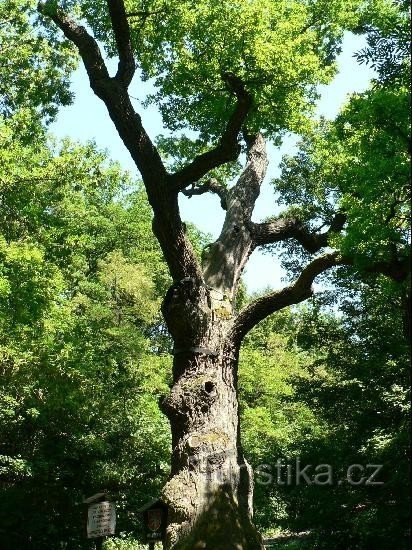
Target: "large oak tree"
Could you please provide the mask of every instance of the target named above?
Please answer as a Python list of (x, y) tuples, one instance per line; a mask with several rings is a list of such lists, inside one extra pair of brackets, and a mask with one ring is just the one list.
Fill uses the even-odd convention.
[[(308, 130), (316, 96), (316, 86), (331, 80), (335, 70), (334, 62), (344, 30), (359, 30), (378, 15), (383, 19), (397, 8), (390, 2), (301, 0), (274, 2), (270, 0), (232, 1), (121, 0), (70, 2), (49, 1), (40, 5), (40, 12), (59, 27), (80, 53), (94, 93), (103, 101), (118, 132), (140, 171), (153, 212), (153, 228), (174, 281), (161, 306), (164, 318), (174, 342), (173, 386), (162, 407), (172, 427), (172, 473), (161, 495), (170, 507), (165, 548), (262, 549), (262, 541), (252, 522), (253, 475), (241, 449), (237, 395), (237, 366), (241, 340), (256, 324), (274, 312), (311, 297), (313, 279), (333, 266), (354, 262), (353, 258), (330, 248), (330, 236), (344, 229), (348, 217), (342, 209), (329, 213), (327, 229), (314, 230), (297, 216), (285, 215), (257, 224), (251, 218), (267, 168), (266, 140), (279, 143), (286, 131), (303, 132)], [(235, 299), (240, 277), (251, 253), (258, 247), (291, 239), (299, 243), (310, 257), (293, 282), (248, 304), (244, 309), (236, 312)], [(199, 195), (210, 192), (218, 194), (226, 216), (219, 238), (205, 249), (200, 263), (196, 257), (179, 211), (178, 194)], [(156, 92), (148, 99), (159, 107), (166, 128), (174, 132), (178, 145), (162, 140), (166, 150), (180, 152), (174, 170), (167, 166), (133, 106), (128, 90), (138, 67), (140, 79), (153, 79)], [(367, 270), (377, 270), (396, 280), (405, 279), (405, 261), (396, 257), (369, 264)], [(111, 76), (100, 48), (102, 42), (109, 57), (118, 57), (118, 70)], [(231, 185), (227, 182), (241, 153), (245, 154), (244, 165)], [(181, 135), (183, 128), (196, 133), (196, 140)]]

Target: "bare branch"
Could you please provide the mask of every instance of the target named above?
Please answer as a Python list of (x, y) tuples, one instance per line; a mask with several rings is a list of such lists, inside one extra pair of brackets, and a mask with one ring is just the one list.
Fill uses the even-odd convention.
[(248, 149), (246, 166), (235, 185), (227, 191), (227, 211), (221, 233), (216, 241), (208, 247), (207, 254), (204, 255), (202, 263), (205, 281), (212, 286), (229, 296), (233, 295), (242, 272), (253, 249), (253, 243), (249, 226), (255, 203), (260, 191), (260, 187), (265, 176), (266, 170), (268, 164), (264, 137), (259, 133), (247, 139)]
[[(201, 279), (201, 270), (191, 245), (185, 234), (185, 229), (180, 217), (177, 196), (168, 186), (167, 173), (157, 149), (152, 142), (142, 124), (141, 117), (135, 112), (125, 85), (131, 77), (130, 67), (127, 69), (129, 37), (126, 33), (125, 43), (119, 35), (121, 61), (118, 72), (119, 78), (111, 78), (106, 67), (97, 43), (84, 27), (75, 22), (64, 12), (56, 6), (54, 0), (50, 0), (38, 8), (43, 15), (50, 17), (79, 50), (89, 77), (91, 87), (97, 96), (103, 100), (119, 135), (129, 152), (141, 174), (154, 215), (153, 220), (153, 230), (160, 244), (173, 279), (179, 280), (185, 277), (193, 277)], [(121, 11), (122, 6), (113, 1), (115, 33), (120, 34), (124, 20)]]
[(55, 6), (54, 2), (47, 1), (45, 2), (40, 2), (38, 6), (38, 11), (43, 15), (52, 19), (57, 26), (62, 30), (66, 37), (76, 45), (82, 58), (89, 77), (91, 87), (97, 95), (98, 83), (110, 81), (110, 77), (96, 40), (90, 35), (84, 27), (78, 24), (64, 12)]
[(203, 184), (189, 189), (183, 189), (182, 193), (189, 198), (195, 195), (201, 195), (210, 192), (218, 195), (220, 199), (222, 209), (227, 211), (227, 192), (226, 188), (219, 183), (215, 178), (212, 178)]
[(52, 0), (38, 5), (40, 13), (51, 18), (62, 31), (69, 40), (73, 42), (78, 49), (88, 73), (91, 87), (97, 96), (104, 101), (119, 134), (141, 173), (149, 195), (149, 201), (151, 196), (151, 187), (156, 184), (161, 187), (166, 177), (167, 173), (157, 150), (143, 127), (140, 116), (135, 112), (123, 83), (116, 78), (110, 77), (96, 40), (89, 34), (85, 28), (72, 19), (62, 10), (56, 7)]
[(305, 267), (298, 278), (290, 285), (281, 289), (256, 299), (240, 312), (235, 321), (232, 330), (231, 337), (234, 343), (239, 345), (246, 334), (257, 324), (271, 314), (293, 304), (301, 302), (312, 296), (313, 292), (312, 285), (316, 276), (328, 269), (332, 267), (344, 263), (337, 252), (333, 252), (316, 258)]
[[(271, 314), (288, 306), (302, 302), (313, 295), (312, 285), (316, 276), (335, 266), (344, 265), (355, 266), (354, 258), (344, 257), (335, 251), (315, 258), (304, 268), (299, 276), (291, 285), (256, 299), (240, 312), (235, 321), (229, 336), (235, 345), (239, 345), (246, 334), (257, 324)], [(408, 257), (387, 262), (382, 261), (366, 267), (362, 271), (369, 273), (382, 274), (399, 283), (404, 282), (410, 273), (410, 263)]]
[(337, 213), (333, 219), (328, 230), (322, 234), (312, 232), (306, 227), (297, 218), (279, 218), (270, 222), (255, 224), (251, 224), (251, 230), (255, 246), (260, 246), (277, 242), (292, 238), (296, 239), (308, 253), (316, 253), (322, 248), (328, 246), (328, 240), (332, 233), (336, 233), (342, 230), (346, 221), (346, 215), (342, 213)]
[(123, 0), (108, 0), (108, 7), (116, 42), (119, 57), (118, 70), (115, 78), (128, 87), (135, 73), (135, 62), (131, 44), (130, 29)]
[(230, 200), (232, 208), (238, 210), (244, 223), (248, 226), (252, 216), (256, 201), (260, 193), (260, 189), (266, 174), (268, 162), (265, 139), (263, 135), (259, 133), (252, 135), (247, 135), (244, 131), (244, 136), (247, 146), (247, 160), (245, 168), (230, 192)]
[(171, 187), (179, 192), (189, 185), (196, 182), (211, 170), (230, 161), (236, 160), (240, 152), (240, 145), (238, 141), (238, 137), (244, 123), (252, 105), (253, 100), (251, 94), (246, 90), (242, 81), (232, 73), (225, 73), (221, 76), (230, 90), (236, 96), (236, 106), (229, 119), (225, 130), (217, 146), (209, 151), (198, 156), (189, 164), (169, 177), (169, 183)]

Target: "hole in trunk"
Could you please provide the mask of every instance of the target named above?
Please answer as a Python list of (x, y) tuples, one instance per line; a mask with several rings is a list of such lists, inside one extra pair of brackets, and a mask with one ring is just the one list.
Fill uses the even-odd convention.
[(205, 381), (204, 387), (205, 391), (210, 394), (211, 393), (213, 392), (215, 387), (213, 382), (209, 381), (207, 381), (206, 383)]

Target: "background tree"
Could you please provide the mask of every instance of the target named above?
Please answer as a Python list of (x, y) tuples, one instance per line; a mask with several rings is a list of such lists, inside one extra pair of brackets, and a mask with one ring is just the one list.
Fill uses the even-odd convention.
[(52, 145), (41, 132), (31, 146), (21, 141), (11, 120), (0, 127), (0, 163), (2, 170), (0, 185), (0, 364), (2, 379), (0, 399), (0, 547), (5, 548), (28, 548), (85, 547), (83, 498), (103, 489), (114, 493), (118, 499), (119, 531), (136, 530), (136, 507), (151, 493), (154, 497), (168, 471), (169, 430), (156, 402), (168, 389), (168, 357), (159, 319), (160, 297), (170, 282), (150, 228), (150, 211), (142, 190), (91, 144), (82, 146), (69, 142)]
[(76, 58), (67, 41), (58, 40), (55, 28), (51, 25), (40, 24), (35, 2), (28, 0), (3, 0), (0, 5), (0, 48), (1, 52), (0, 69), (0, 114), (8, 119), (14, 115), (19, 127), (20, 136), (33, 139), (39, 129), (39, 121), (48, 122), (54, 119), (59, 106), (69, 104), (72, 98), (69, 88), (69, 77), (76, 64)]
[[(410, 406), (409, 341), (403, 333), (402, 288), (382, 277), (364, 282), (348, 273), (331, 295), (327, 291), (296, 311), (285, 311), (264, 321), (246, 337), (240, 361), (240, 398), (245, 451), (257, 474), (255, 493), (256, 520), (261, 529), (268, 534), (307, 532), (307, 536), (290, 541), (279, 538), (279, 548), (328, 548), (332, 545), (363, 548), (409, 547), (409, 452)], [(383, 466), (376, 478), (380, 485), (350, 484), (346, 475), (350, 464), (375, 464)], [(313, 480), (316, 464), (330, 464), (334, 472), (331, 485), (296, 483), (297, 461), (302, 469), (309, 464), (308, 476)], [(330, 307), (337, 299), (341, 305), (339, 315)], [(355, 483), (363, 476), (356, 470)], [(369, 467), (367, 477), (374, 470)]]
[[(408, 486), (409, 374), (408, 366), (410, 329), (410, 280), (398, 276), (410, 255), (410, 146), (409, 91), (406, 85), (410, 74), (409, 49), (409, 7), (398, 1), (398, 11), (388, 18), (374, 20), (368, 28), (368, 46), (357, 55), (358, 59), (372, 64), (378, 72), (370, 90), (352, 97), (335, 121), (323, 122), (303, 140), (297, 156), (284, 158), (282, 175), (274, 184), (283, 201), (295, 215), (314, 228), (329, 221), (338, 207), (348, 220), (344, 232), (330, 241), (353, 260), (354, 267), (340, 267), (326, 283), (333, 283), (334, 305), (339, 305), (342, 316), (338, 319), (332, 310), (326, 316), (319, 307), (301, 313), (294, 319), (298, 333), (291, 332), (291, 342), (303, 351), (316, 354), (311, 365), (288, 380), (293, 388), (293, 403), (302, 402), (313, 413), (312, 438), (297, 438), (288, 449), (277, 450), (287, 464), (296, 454), (308, 464), (340, 464), (339, 474), (343, 480), (348, 463), (370, 463), (383, 464), (382, 487), (350, 486), (344, 483), (327, 491), (316, 487), (278, 487), (274, 501), (285, 505), (277, 516), (293, 529), (312, 529), (318, 536), (308, 542), (309, 547), (325, 547), (335, 543), (329, 537), (337, 536), (347, 546), (387, 548), (395, 543), (400, 548), (408, 547), (408, 519), (410, 511), (406, 490)], [(283, 250), (285, 266), (295, 272), (305, 259), (300, 249), (291, 242)], [(395, 270), (390, 281), (374, 273), (377, 263), (389, 262)]]
[[(326, 232), (313, 231), (297, 217), (285, 216), (260, 225), (251, 221), (253, 209), (266, 169), (265, 137), (278, 141), (286, 130), (304, 131), (316, 94), (316, 84), (328, 81), (334, 73), (333, 59), (344, 30), (357, 28), (375, 16), (390, 17), (398, 8), (392, 3), (303, 2), (277, 3), (266, 1), (221, 3), (218, 8), (213, 2), (131, 2), (112, 0), (105, 2), (81, 2), (75, 9), (95, 34), (95, 38), (69, 14), (73, 3), (66, 2), (63, 9), (54, 2), (41, 3), (40, 12), (53, 21), (76, 46), (84, 62), (93, 91), (106, 105), (108, 112), (142, 176), (154, 214), (153, 227), (174, 282), (164, 298), (162, 311), (174, 342), (173, 387), (163, 406), (172, 428), (172, 475), (162, 491), (169, 508), (166, 548), (192, 548), (198, 543), (217, 548), (230, 545), (256, 549), (263, 545), (252, 523), (252, 476), (240, 444), (237, 399), (237, 367), (240, 344), (247, 332), (271, 313), (310, 297), (314, 278), (327, 269), (342, 262), (354, 263), (355, 258), (330, 251), (311, 260), (292, 283), (279, 291), (260, 297), (237, 314), (234, 309), (237, 284), (250, 253), (258, 246), (294, 238), (312, 255), (328, 246), (330, 235), (342, 229), (348, 215), (335, 211)], [(144, 78), (154, 78), (158, 92), (151, 99), (159, 104), (166, 126), (175, 131), (185, 127), (199, 132), (202, 147), (197, 156), (181, 168), (169, 173), (133, 107), (127, 91), (135, 72), (136, 59)], [(198, 192), (213, 190), (222, 194), (226, 217), (220, 237), (206, 249), (199, 263), (178, 212), (178, 194), (192, 184)], [(246, 154), (245, 168), (229, 190), (204, 180), (212, 170), (238, 158), (241, 149), (240, 134)], [(406, 278), (404, 258), (378, 258), (371, 268), (398, 280)], [(110, 77), (96, 39), (103, 41), (108, 55), (120, 58), (115, 77)], [(225, 522), (209, 522), (212, 515), (225, 517)]]

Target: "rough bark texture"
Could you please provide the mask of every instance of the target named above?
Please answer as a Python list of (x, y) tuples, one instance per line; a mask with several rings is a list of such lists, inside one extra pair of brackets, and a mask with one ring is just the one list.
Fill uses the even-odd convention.
[(228, 330), (232, 324), (231, 311), (226, 306), (219, 308), (219, 301), (211, 289), (193, 279), (186, 279), (171, 288), (163, 304), (163, 313), (175, 343), (173, 370), (174, 383), (169, 396), (163, 403), (163, 410), (169, 419), (172, 430), (172, 465), (171, 476), (163, 491), (163, 497), (169, 506), (169, 520), (165, 549), (224, 549), (255, 550), (263, 548), (261, 539), (252, 522), (253, 474), (243, 455), (240, 442), (237, 391), (237, 374), (238, 350), (227, 339)]
[(226, 201), (227, 212), (221, 233), (217, 240), (205, 251), (202, 264), (205, 281), (216, 290), (233, 300), (237, 285), (242, 272), (255, 245), (252, 237), (251, 226), (251, 218), (255, 203), (259, 195), (262, 182), (265, 176), (268, 162), (266, 152), (265, 141), (261, 133), (248, 140), (248, 147), (247, 162), (244, 170), (236, 184), (227, 192)]
[(186, 277), (174, 284), (166, 295), (162, 308), (164, 317), (174, 341), (173, 386), (170, 394), (163, 404), (163, 410), (170, 420), (172, 432), (172, 466), (171, 477), (164, 489), (163, 498), (169, 505), (169, 523), (165, 545), (167, 549), (190, 549), (194, 548), (256, 550), (262, 547), (262, 541), (252, 522), (253, 508), (253, 474), (243, 455), (241, 445), (237, 393), (237, 374), (239, 347), (229, 338), (233, 325), (234, 314), (233, 303), (236, 286), (254, 244), (248, 225), (267, 165), (264, 139), (260, 134), (249, 141), (247, 164), (237, 183), (226, 195), (226, 218), (220, 237), (204, 253), (201, 277)]
[[(170, 421), (173, 443), (171, 476), (163, 491), (163, 498), (169, 505), (169, 522), (165, 544), (167, 550), (209, 549), (214, 550), (258, 550), (264, 547), (252, 521), (253, 476), (241, 449), (237, 395), (237, 371), (239, 350), (242, 339), (257, 323), (273, 312), (306, 299), (312, 294), (312, 283), (317, 274), (335, 265), (353, 263), (352, 258), (342, 258), (335, 252), (313, 258), (293, 284), (257, 299), (237, 315), (233, 307), (237, 284), (250, 254), (258, 246), (294, 237), (311, 254), (327, 246), (330, 233), (342, 230), (346, 220), (344, 213), (337, 213), (326, 233), (312, 233), (296, 219), (279, 219), (260, 224), (252, 223), (251, 216), (268, 165), (263, 135), (244, 136), (248, 152), (246, 166), (237, 183), (228, 191), (212, 180), (197, 187), (193, 186), (212, 170), (238, 157), (240, 151), (239, 136), (254, 101), (241, 79), (231, 73), (222, 74), (222, 80), (236, 104), (217, 145), (172, 175), (167, 172), (158, 151), (150, 139), (132, 105), (127, 89), (134, 75), (135, 67), (129, 26), (123, 0), (107, 0), (108, 10), (119, 56), (118, 68), (115, 77), (110, 76), (96, 41), (85, 28), (74, 21), (51, 0), (39, 4), (39, 12), (52, 19), (79, 51), (88, 74), (91, 88), (104, 103), (117, 130), (141, 174), (153, 212), (153, 230), (159, 242), (174, 282), (164, 299), (163, 314), (174, 341), (173, 384), (170, 394), (163, 404), (163, 409)], [(187, 237), (178, 208), (178, 192), (192, 196), (209, 191), (217, 193), (227, 214), (219, 238), (206, 249), (200, 266)], [(395, 260), (389, 264), (381, 263), (367, 269), (382, 273), (398, 281), (403, 281), (409, 270), (404, 261)]]

